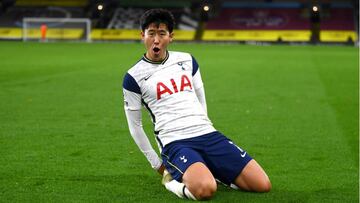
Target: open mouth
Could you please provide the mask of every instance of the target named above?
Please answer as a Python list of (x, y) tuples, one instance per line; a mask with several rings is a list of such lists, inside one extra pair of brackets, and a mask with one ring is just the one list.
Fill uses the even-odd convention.
[(160, 52), (160, 48), (156, 47), (152, 49), (154, 50), (153, 51), (157, 54)]

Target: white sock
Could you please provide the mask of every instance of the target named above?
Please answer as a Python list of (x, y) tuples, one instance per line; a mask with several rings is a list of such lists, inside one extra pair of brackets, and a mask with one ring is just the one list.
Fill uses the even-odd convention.
[(231, 183), (230, 186), (231, 188), (236, 190), (240, 190), (240, 188), (234, 184)]
[(172, 180), (172, 181), (165, 183), (165, 185), (166, 189), (172, 192), (177, 195), (177, 196), (181, 198), (185, 198), (189, 199), (196, 200), (196, 199), (192, 193), (186, 188), (185, 184), (179, 182), (175, 180)]

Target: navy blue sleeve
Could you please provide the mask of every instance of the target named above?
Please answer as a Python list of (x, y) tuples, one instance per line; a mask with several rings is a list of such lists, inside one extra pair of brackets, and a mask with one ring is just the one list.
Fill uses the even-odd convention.
[(126, 73), (126, 75), (124, 77), (123, 84), (123, 88), (129, 91), (135, 92), (136, 93), (141, 94), (140, 88), (134, 78), (128, 73)]
[(199, 67), (197, 62), (193, 56), (191, 56), (192, 58), (192, 65), (193, 69), (192, 72), (192, 76), (194, 76), (198, 70), (198, 66)]

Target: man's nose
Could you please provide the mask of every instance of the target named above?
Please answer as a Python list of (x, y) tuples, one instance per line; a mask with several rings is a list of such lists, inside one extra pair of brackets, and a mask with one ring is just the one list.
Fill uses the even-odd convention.
[(154, 43), (158, 44), (160, 41), (160, 36), (156, 34), (154, 39)]

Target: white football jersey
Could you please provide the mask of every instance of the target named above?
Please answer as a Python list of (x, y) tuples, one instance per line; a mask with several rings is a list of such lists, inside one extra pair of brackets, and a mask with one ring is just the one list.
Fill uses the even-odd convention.
[(195, 90), (203, 86), (197, 62), (190, 54), (186, 53), (168, 51), (165, 60), (160, 63), (156, 63), (148, 60), (145, 56), (132, 67), (126, 74), (123, 81), (124, 107), (127, 110), (140, 110), (143, 105), (149, 112), (152, 118), (154, 125), (154, 130), (158, 144), (162, 147), (171, 142), (178, 140), (200, 136), (215, 131), (215, 130), (205, 111), (199, 101), (196, 95)]

